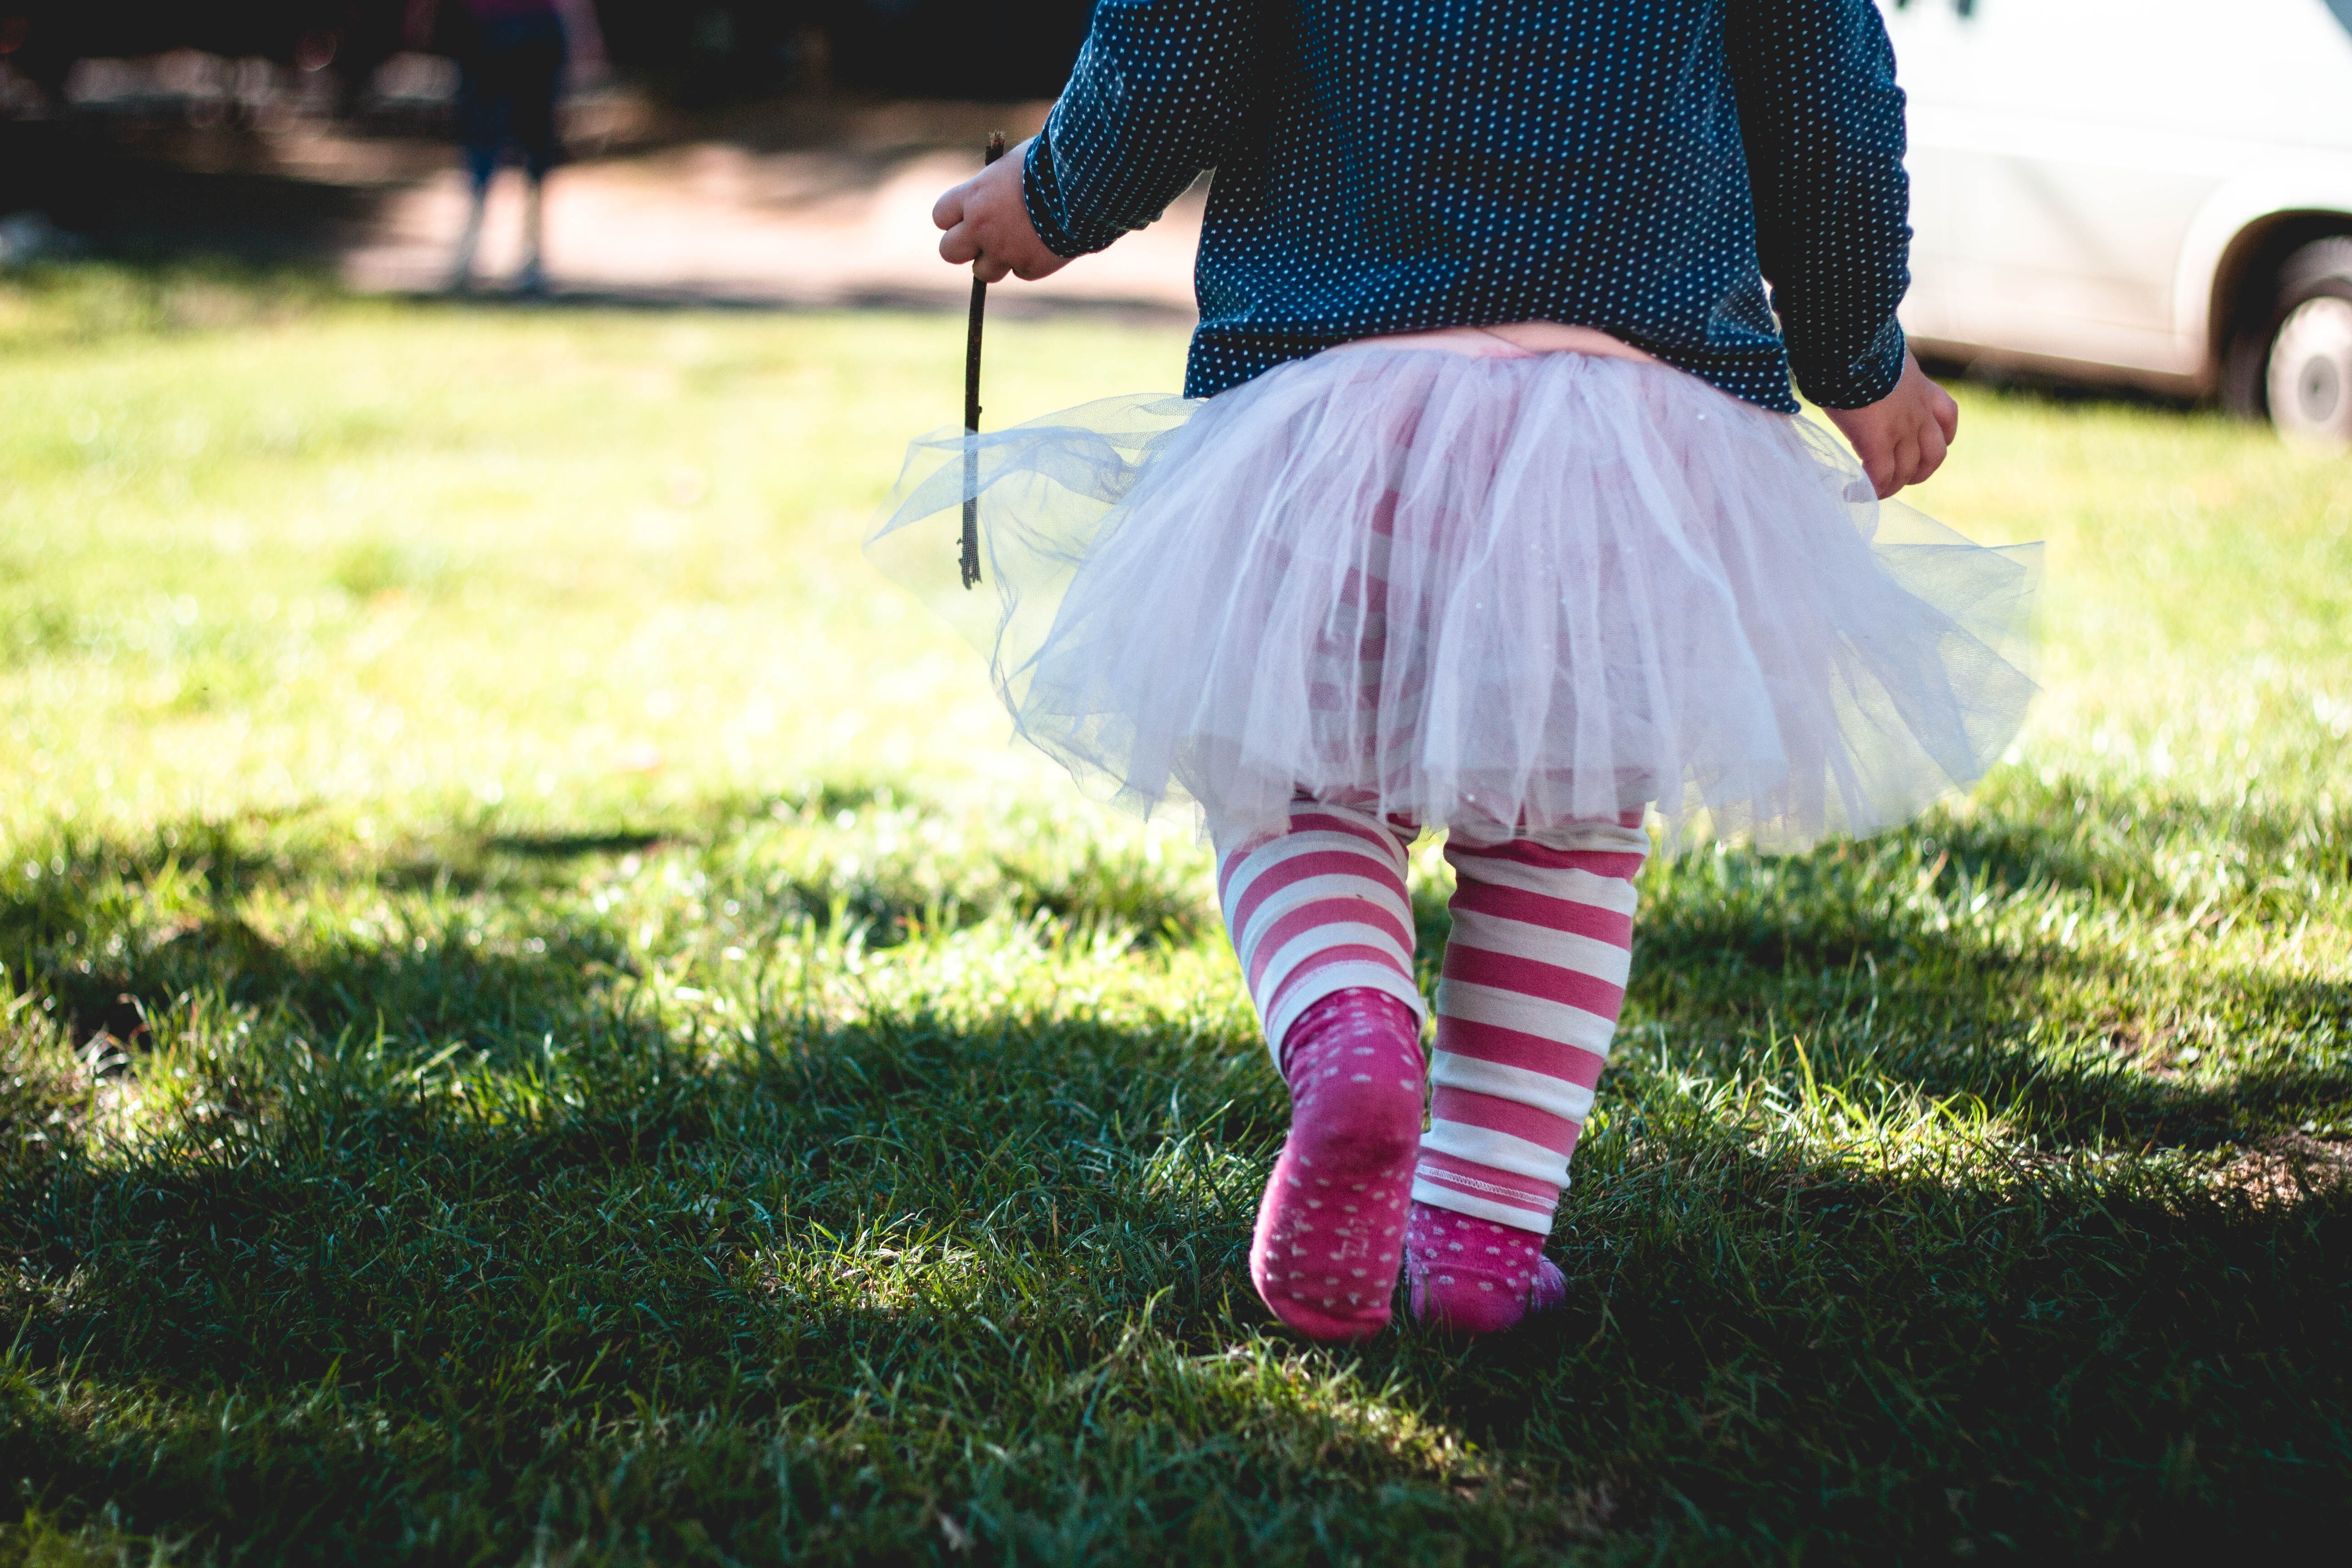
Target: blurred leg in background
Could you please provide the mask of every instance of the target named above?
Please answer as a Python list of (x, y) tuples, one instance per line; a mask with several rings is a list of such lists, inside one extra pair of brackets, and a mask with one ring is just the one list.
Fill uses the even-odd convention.
[(568, 29), (554, 0), (464, 0), (465, 37), (460, 56), (459, 124), (470, 183), (470, 202), (453, 262), (450, 288), (466, 289), (472, 280), (489, 187), (502, 156), (510, 146), (520, 152), (527, 184), (522, 261), (515, 280), (519, 292), (536, 293), (544, 290), (543, 200), (546, 177), (561, 153), (556, 113), (564, 80)]

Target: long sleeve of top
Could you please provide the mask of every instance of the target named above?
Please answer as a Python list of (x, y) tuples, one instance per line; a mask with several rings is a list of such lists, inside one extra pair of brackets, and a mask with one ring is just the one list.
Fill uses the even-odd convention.
[(1854, 407), (1886, 395), (1901, 371), (1903, 339), (1894, 313), (1907, 282), (1902, 101), (1883, 24), (1867, 0), (1100, 0), (1071, 80), (1025, 159), (1024, 192), (1039, 237), (1059, 255), (1080, 256), (1151, 221), (1204, 170), (1214, 169), (1196, 274), (1202, 316), (1188, 366), (1187, 394), (1209, 396), (1289, 360), (1370, 334), (1543, 319), (1598, 327), (1761, 406), (1793, 411), (1790, 377), (1824, 405)]
[(1754, 201), (1757, 255), (1781, 325), (1796, 380), (1808, 395), (1828, 406), (1854, 407), (1885, 395), (1900, 374), (1906, 344), (1895, 315), (1908, 281), (1907, 179), (1902, 164), (1906, 143), (1903, 93), (1895, 84), (1893, 52), (1879, 15), (1867, 0), (1782, 0), (1762, 5), (1730, 5), (1725, 29)]

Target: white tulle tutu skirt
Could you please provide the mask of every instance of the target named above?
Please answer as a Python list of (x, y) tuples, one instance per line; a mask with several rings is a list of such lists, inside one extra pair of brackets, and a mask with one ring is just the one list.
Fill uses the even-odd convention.
[[(2016, 733), (2034, 686), (2021, 666), (2038, 560), (2031, 548), (1980, 548), (1907, 508), (1875, 501), (1853, 458), (1818, 426), (1749, 405), (1666, 366), (1562, 352), (1502, 359), (1372, 343), (1291, 363), (1207, 402), (1144, 395), (1108, 400), (977, 438), (951, 430), (916, 442), (868, 554), (955, 623), (984, 654), (1018, 733), (1057, 759), (1090, 791), (1142, 814), (1166, 803), (1198, 802), (1219, 836), (1279, 827), (1300, 791), (1484, 839), (1656, 805), (1671, 842), (1701, 833), (1783, 849), (1892, 826), (1980, 776)], [(962, 501), (978, 494), (983, 584), (966, 593), (955, 565)]]

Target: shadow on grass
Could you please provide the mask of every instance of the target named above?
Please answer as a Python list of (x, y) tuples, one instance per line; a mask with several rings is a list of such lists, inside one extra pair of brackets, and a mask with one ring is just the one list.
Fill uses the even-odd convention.
[[(649, 1537), (746, 1559), (934, 1555), (942, 1511), (1000, 1556), (1155, 1556), (1173, 1539), (1276, 1542), (1300, 1563), (1406, 1539), (1457, 1542), (1475, 1561), (1549, 1561), (1649, 1540), (1697, 1558), (1754, 1544), (1916, 1554), (2042, 1540), (2098, 1551), (2217, 1521), (2260, 1538), (2342, 1506), (2352, 1198), (2208, 1188), (2177, 1163), (1973, 1152), (1868, 1176), (1714, 1116), (1670, 1070), (1718, 1057), (1794, 1085), (1797, 1063), (1755, 1059), (1759, 1013), (1806, 1019), (1823, 1081), (1878, 1077), (1996, 1100), (2041, 1141), (2251, 1137), (2263, 1114), (2347, 1090), (2336, 1068), (2269, 1069), (2225, 1090), (2053, 1063), (2029, 1043), (2031, 979), (2096, 977), (2077, 952), (2009, 953), (1915, 889), (1948, 847), (1926, 832), (1864, 854), (1677, 868), (1645, 928), (1643, 1003), (1669, 1029), (1668, 1071), (1621, 1071), (1552, 1250), (1573, 1281), (1570, 1308), (1517, 1340), (1467, 1347), (1407, 1330), (1361, 1353), (1299, 1352), (1265, 1329), (1243, 1272), (1252, 1213), (1283, 1124), (1282, 1094), (1255, 1041), (1012, 1003), (976, 1021), (883, 1008), (844, 1028), (740, 990), (726, 1027), (655, 1010), (631, 972), (630, 914), (603, 914), (585, 890), (631, 855), (677, 855), (674, 917), (713, 921), (721, 894), (772, 889), (750, 917), (851, 921), (852, 900), (737, 853), (772, 801), (688, 822), (526, 837), (450, 827), (440, 855), (389, 876), (329, 845), (186, 825), (144, 847), (87, 843), (0, 888), (0, 927), (20, 984), (86, 1028), (127, 994), (166, 1037), (136, 1039), (106, 1099), (52, 1061), (49, 1086), (6, 1098), (0, 1228), (14, 1271), (0, 1313), (15, 1322), (0, 1446), (35, 1507), (278, 1557), (381, 1555), (364, 1542), (432, 1538), (457, 1554), (519, 1557), (536, 1519), (608, 1562)], [(1081, 912), (1129, 898), (1078, 862), (1034, 883)], [(794, 823), (831, 822), (880, 803), (838, 790), (787, 805)], [(2259, 1000), (2340, 1018), (2342, 987), (2315, 981)], [(271, 898), (326, 911), (266, 932)], [(871, 889), (912, 913), (910, 883)]]
[(665, 842), (659, 834), (651, 832), (607, 832), (596, 833), (503, 834), (491, 836), (483, 840), (483, 848), (491, 854), (514, 856), (528, 860), (572, 860), (583, 858), (615, 856), (651, 849)]
[[(296, 263), (323, 271), (326, 259), (379, 224), (384, 204), (398, 189), (395, 181), (335, 182), (289, 172), (257, 136), (230, 128), (158, 134), (127, 133), (92, 121), (0, 120), (0, 207), (37, 209), (108, 256), (140, 263), (201, 258), (268, 268)], [(425, 164), (413, 159), (408, 179), (424, 174)]]
[[(321, 1063), (262, 1038), (240, 1064), (259, 1109), (201, 1122), (128, 1158), (67, 1152), (7, 1194), (16, 1331), (4, 1451), (39, 1506), (310, 1557), (442, 1522), (457, 1541), (514, 1556), (556, 1488), (563, 1539), (693, 1521), (739, 1558), (797, 1548), (933, 1550), (941, 1510), (1007, 1555), (1082, 1523), (1091, 1555), (1160, 1555), (1194, 1525), (1282, 1543), (1291, 1562), (1423, 1531), (1528, 1562), (1652, 1536), (1693, 1557), (1739, 1542), (1942, 1552), (1955, 1535), (2106, 1548), (2200, 1520), (2264, 1537), (2341, 1506), (2351, 1203), (2341, 1193), (2268, 1210), (2153, 1170), (1925, 1173), (1868, 1179), (1744, 1143), (1664, 1091), (1636, 1106), (1644, 1131), (1595, 1136), (1554, 1254), (1571, 1278), (1570, 1306), (1518, 1338), (1469, 1347), (1407, 1329), (1362, 1352), (1286, 1357), (1241, 1279), (1251, 1211), (1280, 1131), (1280, 1091), (1248, 1042), (1022, 1017), (962, 1028), (919, 1013), (825, 1032), (773, 1016), (772, 1057), (689, 1054), (644, 1019), (611, 1013), (568, 1058), (545, 1063), (543, 1100), (472, 1104), (357, 1052)], [(71, 1420), (37, 1392), (68, 1367), (78, 1381)]]
[(2072, 379), (2021, 361), (2007, 360), (1994, 352), (1965, 360), (1929, 355), (1922, 359), (1923, 369), (1938, 380), (1961, 383), (1992, 392), (2038, 399), (2062, 406), (2109, 405), (2135, 410), (2189, 414), (2208, 406), (2202, 397), (2167, 393), (2114, 377), (2082, 376)]

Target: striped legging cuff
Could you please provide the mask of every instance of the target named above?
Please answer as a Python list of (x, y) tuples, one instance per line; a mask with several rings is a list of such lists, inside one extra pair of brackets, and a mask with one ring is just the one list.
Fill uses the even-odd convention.
[(1279, 1069), (1282, 1044), (1293, 1022), (1317, 1002), (1339, 990), (1359, 987), (1383, 992), (1425, 1018), (1427, 1008), (1413, 977), (1414, 925), (1406, 884), (1408, 833), (1358, 809), (1303, 799), (1293, 803), (1287, 832), (1219, 847), (1219, 900), (1252, 998)]

